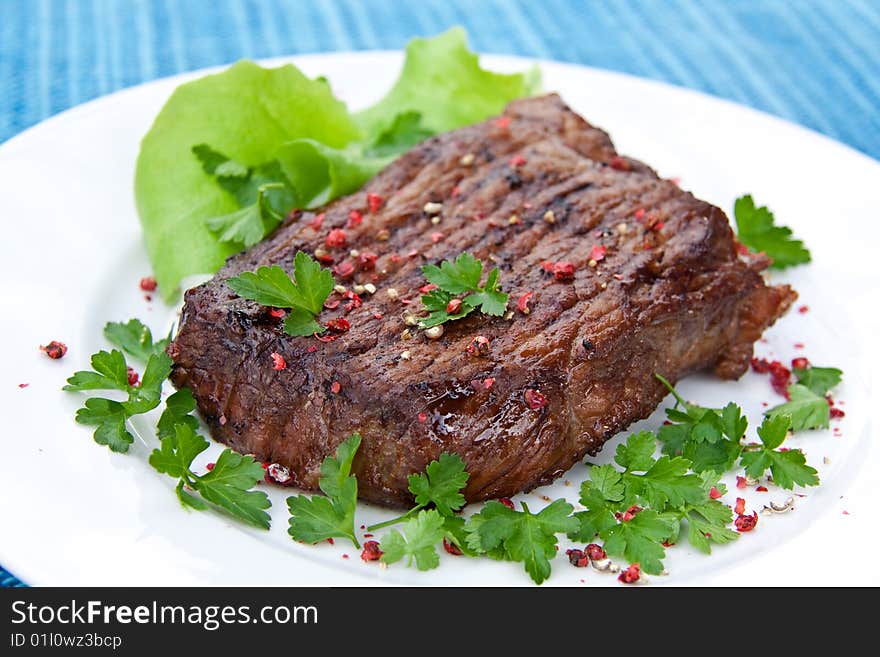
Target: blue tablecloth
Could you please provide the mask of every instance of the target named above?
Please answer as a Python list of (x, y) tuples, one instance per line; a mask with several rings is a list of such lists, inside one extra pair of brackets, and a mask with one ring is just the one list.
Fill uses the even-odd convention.
[[(876, 0), (632, 0), (579, 2), (562, 0), (313, 0), (212, 0), (208, 1), (94, 0), (0, 0), (0, 142), (52, 115), (90, 99), (152, 79), (236, 60), (323, 51), (400, 48), (414, 35), (432, 35), (458, 23), (467, 29), (475, 50), (560, 60), (615, 70), (694, 88), (775, 114), (833, 137), (875, 158), (880, 158), (880, 3)], [(0, 567), (0, 585), (14, 585), (18, 581)], [(3, 531), (27, 531), (26, 527), (6, 527)]]

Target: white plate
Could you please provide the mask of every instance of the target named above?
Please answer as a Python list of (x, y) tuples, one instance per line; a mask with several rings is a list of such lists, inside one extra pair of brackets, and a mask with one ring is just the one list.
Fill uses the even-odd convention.
[[(100, 333), (105, 321), (139, 317), (160, 332), (168, 327), (175, 310), (144, 299), (137, 281), (149, 272), (132, 197), (133, 169), (140, 139), (175, 86), (200, 72), (143, 85), (87, 104), (46, 121), (0, 147), (2, 239), (0, 243), (3, 362), (0, 376), (4, 445), (0, 468), (0, 562), (27, 583), (41, 585), (280, 584), (284, 585), (437, 584), (528, 585), (529, 581), (519, 565), (446, 556), (440, 568), (425, 574), (396, 565), (384, 570), (362, 562), (350, 544), (303, 546), (286, 537), (286, 490), (273, 489), (273, 528), (269, 533), (243, 528), (214, 514), (184, 511), (173, 498), (173, 482), (145, 463), (154, 439), (142, 417), (135, 427), (146, 443), (136, 443), (128, 455), (115, 455), (92, 441), (89, 430), (72, 422), (82, 397), (59, 391), (67, 375), (87, 365), (88, 355), (105, 346)], [(684, 187), (729, 211), (736, 196), (748, 192), (767, 205), (812, 248), (815, 262), (777, 277), (795, 284), (810, 312), (792, 313), (770, 331), (757, 353), (788, 359), (803, 352), (816, 363), (843, 367), (847, 376), (837, 395), (847, 412), (838, 432), (812, 432), (793, 440), (820, 471), (823, 485), (799, 499), (795, 513), (761, 517), (756, 530), (706, 558), (684, 544), (667, 551), (668, 576), (651, 580), (671, 584), (880, 584), (876, 568), (859, 564), (864, 555), (857, 546), (876, 544), (874, 474), (880, 465), (869, 422), (878, 330), (877, 210), (880, 168), (876, 162), (814, 133), (754, 111), (683, 89), (587, 68), (544, 62), (545, 89), (558, 90), (577, 111), (611, 133), (621, 151), (651, 162), (664, 175), (681, 177)], [(297, 57), (293, 61), (311, 75), (328, 75), (337, 94), (356, 108), (368, 104), (389, 87), (400, 65), (400, 53), (375, 52)], [(688, 397), (707, 405), (741, 400), (755, 425), (764, 402), (779, 403), (765, 378), (751, 373), (735, 384), (695, 376), (680, 386)], [(563, 557), (555, 560), (552, 584), (617, 584), (613, 577), (571, 567)], [(536, 494), (574, 498), (586, 471), (580, 465), (555, 485), (523, 497), (540, 507)], [(71, 349), (65, 359), (53, 363), (36, 349), (53, 338), (66, 342)], [(512, 57), (486, 57), (485, 65), (502, 70), (520, 70), (531, 62)], [(750, 509), (788, 496), (779, 490), (745, 495)], [(363, 507), (359, 523), (389, 516), (385, 511)], [(662, 420), (659, 412), (643, 424), (655, 428)], [(610, 462), (614, 442), (596, 461)]]

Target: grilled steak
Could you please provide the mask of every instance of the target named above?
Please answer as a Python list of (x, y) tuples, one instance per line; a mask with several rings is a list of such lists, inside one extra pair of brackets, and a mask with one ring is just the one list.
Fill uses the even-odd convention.
[[(653, 373), (675, 381), (692, 372), (712, 367), (720, 378), (738, 378), (746, 370), (755, 340), (797, 297), (788, 286), (767, 287), (761, 276), (766, 260), (741, 257), (725, 213), (658, 177), (647, 165), (618, 155), (607, 135), (572, 112), (556, 95), (512, 102), (501, 117), (429, 139), (404, 155), (357, 193), (334, 202), (321, 212), (294, 216), (265, 241), (231, 259), (212, 281), (188, 291), (179, 332), (168, 352), (174, 360), (173, 383), (191, 388), (214, 437), (239, 451), (289, 467), (294, 485), (315, 491), (321, 462), (353, 431), (364, 437), (354, 465), (361, 498), (387, 505), (411, 504), (406, 478), (446, 451), (461, 455), (471, 475), (465, 494), (469, 501), (508, 496), (551, 481), (635, 420), (647, 417), (667, 393)], [(289, 270), (298, 249), (332, 262), (340, 285), (375, 284), (377, 291), (359, 301), (334, 293), (319, 322), (345, 317), (351, 328), (331, 341), (287, 336), (271, 310), (236, 296), (225, 283), (229, 277), (275, 263)], [(443, 337), (433, 340), (405, 322), (405, 313), (420, 313), (421, 265), (456, 257), (463, 251), (500, 268), (502, 288), (511, 295), (508, 316), (492, 318), (477, 313), (446, 325)], [(370, 211), (366, 194), (381, 196), (383, 207)], [(287, 369), (273, 369), (273, 352), (284, 357)]]

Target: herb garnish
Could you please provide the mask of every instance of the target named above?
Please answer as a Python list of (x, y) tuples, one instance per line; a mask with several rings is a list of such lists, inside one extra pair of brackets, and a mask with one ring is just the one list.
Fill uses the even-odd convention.
[(349, 538), (356, 547), (360, 547), (354, 529), (354, 515), (357, 502), (357, 481), (354, 475), (350, 474), (352, 463), (361, 442), (360, 435), (354, 434), (337, 446), (336, 455), (326, 457), (321, 464), (319, 486), (326, 496), (315, 495), (310, 497), (304, 495), (292, 496), (287, 499), (290, 515), (288, 532), (292, 539), (313, 543), (330, 538)]
[(807, 368), (795, 368), (794, 373), (799, 382), (788, 386), (789, 401), (768, 410), (765, 415), (770, 418), (786, 415), (790, 416), (791, 431), (799, 431), (807, 429), (826, 428), (830, 427), (830, 406), (826, 397), (830, 392), (842, 379), (842, 371), (836, 368), (807, 366)]
[(241, 297), (252, 300), (263, 305), (287, 309), (289, 311), (284, 323), (284, 329), (287, 334), (293, 336), (308, 336), (326, 330), (314, 320), (321, 311), (324, 303), (333, 290), (334, 280), (331, 272), (323, 268), (310, 256), (302, 251), (297, 251), (294, 261), (293, 279), (279, 266), (261, 267), (255, 272), (245, 272), (228, 280), (227, 285)]
[(465, 464), (458, 455), (443, 452), (438, 459), (429, 463), (424, 472), (411, 474), (408, 478), (408, 487), (415, 497), (416, 505), (406, 513), (396, 518), (370, 526), (368, 530), (373, 531), (408, 519), (426, 507), (434, 506), (442, 517), (451, 517), (465, 505), (465, 499), (461, 491), (466, 485), (469, 477)]
[[(603, 540), (604, 553), (628, 559), (636, 573), (662, 574), (666, 547), (675, 543), (686, 525), (688, 542), (708, 554), (712, 545), (734, 541), (740, 535), (729, 527), (734, 515), (730, 507), (716, 499), (727, 493), (718, 473), (731, 469), (738, 458), (747, 475), (755, 479), (769, 475), (780, 488), (819, 485), (818, 474), (800, 450), (781, 447), (790, 430), (827, 424), (829, 403), (825, 396), (843, 378), (840, 369), (808, 366), (794, 369), (798, 382), (789, 387), (791, 401), (768, 411), (757, 433), (761, 443), (742, 443), (748, 424), (741, 408), (732, 402), (721, 409), (705, 408), (685, 401), (668, 381), (657, 375), (676, 399), (675, 407), (666, 411), (670, 421), (655, 434), (647, 431), (632, 434), (615, 451), (615, 465), (593, 466), (580, 491), (581, 512), (561, 498), (534, 514), (524, 502), (519, 512), (502, 502), (491, 501), (467, 520), (457, 514), (465, 504), (463, 492), (469, 477), (461, 457), (444, 452), (421, 473), (413, 473), (407, 482), (417, 504), (400, 518), (370, 526), (370, 530), (404, 521), (401, 531), (391, 530), (381, 541), (382, 561), (387, 564), (403, 561), (424, 571), (439, 566), (438, 543), (446, 540), (460, 549), (449, 552), (520, 562), (538, 585), (548, 579), (560, 532), (575, 541)], [(198, 432), (193, 393), (186, 387), (169, 396), (156, 429), (161, 444), (149, 456), (150, 465), (179, 480), (175, 490), (182, 505), (200, 510), (212, 507), (256, 527), (268, 529), (270, 500), (264, 492), (251, 490), (265, 476), (262, 464), (226, 448), (206, 474), (196, 475), (192, 462), (210, 446)], [(163, 382), (170, 372), (170, 358), (164, 353), (168, 340), (153, 341), (149, 329), (136, 319), (125, 323), (108, 323), (104, 334), (116, 345), (147, 362), (139, 387), (120, 350), (101, 351), (91, 357), (93, 370), (74, 373), (65, 390), (116, 390), (129, 394), (125, 401), (91, 397), (76, 415), (79, 422), (96, 426), (95, 440), (117, 451), (127, 451), (133, 439), (124, 426), (129, 417), (158, 407)], [(322, 462), (319, 487), (325, 495), (288, 497), (290, 515), (288, 532), (294, 539), (311, 543), (336, 537), (347, 538), (359, 548), (354, 521), (357, 504), (357, 481), (350, 471), (362, 438), (354, 433)], [(301, 278), (279, 282), (272, 277), (245, 281), (269, 305), (284, 307), (281, 299), (307, 305), (321, 300), (314, 281), (321, 281), (324, 273), (306, 254), (296, 254)], [(738, 503), (736, 525), (740, 532), (753, 529), (758, 514), (748, 517)], [(659, 440), (663, 455), (653, 456)]]
[(745, 468), (747, 475), (753, 478), (760, 478), (768, 468), (776, 485), (786, 489), (792, 489), (795, 484), (806, 486), (815, 486), (819, 484), (818, 473), (815, 469), (807, 465), (803, 452), (798, 449), (789, 449), (784, 451), (778, 449), (785, 439), (792, 423), (791, 416), (780, 413), (766, 417), (757, 432), (762, 444), (746, 445), (741, 463)]
[[(503, 315), (507, 307), (508, 294), (501, 292), (498, 282), (500, 270), (496, 267), (489, 271), (486, 282), (482, 287), (480, 284), (483, 272), (483, 263), (466, 252), (459, 255), (454, 261), (446, 260), (442, 261), (439, 267), (435, 265), (426, 265), (421, 268), (426, 279), (437, 287), (421, 297), (422, 302), (431, 315), (419, 322), (420, 328), (427, 328), (465, 317), (478, 308), (485, 314), (495, 316)], [(458, 300), (457, 295), (469, 293)]]
[(737, 225), (737, 236), (739, 241), (755, 251), (764, 253), (772, 259), (771, 268), (780, 269), (810, 262), (811, 254), (801, 241), (794, 238), (790, 228), (774, 225), (774, 214), (765, 206), (756, 207), (751, 195), (745, 195), (735, 201), (734, 214)]
[(725, 472), (733, 467), (742, 450), (740, 440), (747, 430), (748, 422), (742, 413), (742, 409), (732, 402), (721, 409), (704, 408), (685, 401), (664, 377), (657, 375), (658, 379), (664, 384), (676, 400), (675, 408), (665, 410), (669, 423), (660, 427), (657, 436), (662, 443), (662, 453), (672, 456), (680, 455), (689, 460), (694, 471), (700, 473), (708, 471)]
[(165, 408), (158, 421), (157, 428), (157, 436), (161, 439), (175, 435), (176, 427), (182, 425), (186, 425), (194, 431), (198, 430), (199, 424), (197, 418), (191, 414), (196, 408), (196, 403), (190, 388), (182, 388), (169, 396), (165, 402)]
[(134, 415), (145, 413), (159, 406), (163, 381), (170, 375), (171, 360), (165, 353), (153, 353), (149, 356), (145, 370), (138, 386), (129, 383), (128, 366), (124, 355), (117, 350), (99, 352), (91, 356), (92, 371), (79, 371), (69, 378), (63, 389), (67, 391), (117, 390), (127, 394), (127, 400), (121, 402), (101, 397), (88, 398), (83, 407), (77, 411), (76, 420), (80, 424), (95, 426), (94, 439), (98, 444), (107, 445), (113, 452), (127, 452), (134, 438), (126, 428), (126, 421)]
[(573, 514), (580, 526), (568, 536), (573, 540), (589, 542), (597, 535), (605, 542), (604, 549), (611, 555), (623, 557), (633, 563), (638, 563), (647, 574), (658, 574), (663, 571), (662, 560), (665, 556), (664, 542), (674, 542), (679, 534), (682, 521), (688, 522), (688, 540), (701, 551), (710, 552), (710, 541), (718, 543), (732, 541), (736, 535), (723, 527), (731, 520), (730, 510), (719, 502), (710, 498), (709, 491), (718, 477), (708, 474), (701, 476), (689, 474), (693, 464), (685, 458), (664, 456), (654, 459), (655, 437), (651, 432), (639, 432), (631, 436), (616, 449), (615, 460), (625, 470), (621, 473), (613, 465), (591, 466), (590, 479), (582, 483), (580, 500), (587, 510)]
[(127, 322), (108, 322), (104, 328), (104, 335), (107, 340), (119, 347), (125, 352), (143, 362), (147, 362), (150, 356), (154, 354), (163, 354), (170, 342), (170, 336), (155, 342), (154, 343), (150, 329), (137, 319), (131, 319)]
[[(665, 410), (670, 421), (659, 429), (657, 437), (663, 444), (662, 451), (666, 454), (680, 454), (691, 461), (691, 468), (698, 473), (711, 472), (722, 473), (732, 468), (738, 458), (750, 477), (757, 478), (773, 463), (779, 469), (791, 470), (793, 475), (777, 479), (774, 472), (774, 482), (782, 488), (791, 489), (796, 484), (811, 486), (819, 484), (815, 469), (805, 465), (805, 460), (800, 450), (774, 451), (784, 440), (790, 427), (793, 431), (820, 425), (824, 418), (824, 426), (828, 426), (829, 414), (827, 401), (803, 385), (795, 384), (789, 387), (791, 401), (767, 411), (765, 420), (757, 430), (762, 446), (756, 444), (742, 445), (741, 440), (745, 434), (748, 424), (741, 408), (732, 402), (722, 409), (706, 409), (686, 402), (664, 378), (657, 376), (676, 398), (676, 408)], [(814, 381), (817, 386), (820, 379), (831, 381), (833, 376), (821, 373)], [(684, 412), (677, 410), (679, 404), (684, 408)], [(792, 418), (797, 415), (797, 423)]]
[(380, 547), (383, 552), (381, 561), (385, 563), (394, 563), (407, 556), (407, 566), (411, 565), (414, 559), (418, 570), (428, 570), (439, 566), (439, 557), (436, 550), (436, 546), (446, 535), (444, 519), (435, 509), (420, 511), (417, 516), (409, 519), (403, 527), (403, 534), (396, 530), (391, 530), (381, 542)]
[(534, 582), (540, 584), (549, 577), (551, 569), (549, 561), (556, 556), (557, 534), (576, 530), (578, 522), (572, 515), (573, 505), (559, 498), (536, 514), (532, 514), (525, 502), (521, 503), (522, 511), (516, 511), (494, 500), (487, 502), (479, 513), (471, 517), (465, 528), (468, 545), (474, 551), (507, 560), (521, 562)]
[[(159, 448), (153, 450), (148, 461), (158, 471), (179, 479), (176, 489), (178, 499), (186, 506), (205, 511), (210, 505), (240, 520), (262, 529), (269, 529), (271, 519), (266, 510), (272, 505), (265, 492), (251, 490), (264, 476), (263, 466), (250, 456), (243, 456), (227, 448), (222, 452), (211, 470), (202, 475), (196, 475), (192, 470), (192, 461), (209, 447), (209, 443), (188, 424), (175, 424), (173, 435), (169, 434), (161, 439)], [(197, 491), (201, 497), (196, 497), (187, 490)]]
[(230, 213), (205, 219), (205, 224), (216, 236), (219, 241), (239, 243), (244, 247), (252, 246), (260, 241), (285, 218), (296, 202), (295, 191), (276, 159), (255, 167), (248, 167), (224, 155), (205, 144), (200, 144), (192, 148), (192, 152), (199, 160), (205, 173), (214, 176), (220, 186), (235, 197), (241, 209)]
[[(157, 470), (179, 479), (176, 492), (182, 505), (200, 510), (214, 507), (233, 517), (260, 528), (269, 529), (271, 517), (264, 511), (272, 505), (265, 493), (249, 490), (265, 476), (262, 465), (249, 456), (243, 456), (227, 449), (220, 454), (212, 470), (203, 475), (196, 475), (192, 470), (192, 461), (209, 447), (208, 441), (197, 433), (199, 420), (191, 414), (197, 406), (189, 388), (184, 388), (167, 397), (165, 408), (158, 421), (156, 432), (161, 445), (150, 454), (149, 463)], [(165, 354), (169, 338), (154, 342), (150, 329), (136, 318), (125, 322), (108, 322), (104, 329), (105, 338), (134, 357), (147, 363), (138, 385), (136, 378), (130, 377), (130, 369), (122, 352), (117, 350), (99, 352), (91, 356), (92, 371), (79, 371), (69, 378), (64, 391), (115, 390), (128, 394), (127, 400), (117, 401), (100, 397), (89, 398), (75, 416), (78, 423), (95, 426), (94, 440), (116, 452), (127, 452), (134, 439), (125, 426), (131, 416), (145, 413), (159, 406), (163, 384), (171, 370), (171, 358)]]
[(802, 385), (806, 387), (816, 394), (824, 397), (835, 387), (841, 382), (843, 373), (840, 369), (828, 367), (816, 367), (811, 365), (805, 368), (794, 368), (793, 372), (798, 380), (798, 384)]

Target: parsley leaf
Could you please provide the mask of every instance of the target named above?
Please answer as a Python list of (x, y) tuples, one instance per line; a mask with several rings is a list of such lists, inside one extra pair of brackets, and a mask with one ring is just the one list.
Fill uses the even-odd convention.
[(207, 228), (214, 233), (220, 242), (240, 243), (246, 248), (259, 242), (284, 220), (286, 214), (278, 211), (273, 206), (271, 201), (273, 192), (286, 189), (285, 184), (279, 182), (260, 185), (257, 189), (255, 202), (230, 213), (209, 218), (204, 221)]
[(795, 484), (806, 486), (819, 485), (818, 472), (807, 464), (803, 453), (800, 449), (783, 451), (777, 450), (785, 439), (791, 424), (791, 417), (784, 413), (766, 417), (757, 432), (762, 444), (748, 447), (741, 460), (748, 476), (755, 478), (762, 477), (767, 469), (771, 471), (775, 485), (791, 490)]
[(442, 516), (450, 516), (465, 504), (465, 497), (460, 491), (466, 486), (469, 476), (465, 469), (464, 461), (456, 454), (442, 453), (438, 460), (431, 462), (426, 468), (425, 473), (413, 474), (408, 477), (409, 489), (414, 495), (417, 505), (424, 508), (432, 503)]
[[(449, 321), (463, 318), (478, 308), (485, 314), (496, 316), (502, 316), (507, 308), (508, 295), (500, 291), (499, 282), (499, 271), (497, 267), (489, 272), (485, 285), (480, 286), (483, 272), (483, 263), (468, 253), (464, 252), (457, 257), (455, 261), (445, 260), (438, 265), (426, 265), (422, 267), (423, 274), (427, 280), (438, 288), (422, 296), (423, 305), (431, 314), (419, 323), (420, 328), (428, 328)], [(457, 295), (466, 294), (456, 312), (451, 313), (447, 312), (448, 305)]]
[(628, 501), (644, 500), (658, 511), (662, 511), (669, 506), (678, 507), (686, 503), (694, 503), (699, 501), (705, 496), (701, 478), (693, 474), (687, 474), (691, 467), (690, 461), (679, 457), (663, 456), (655, 461), (653, 454), (656, 447), (656, 440), (653, 433), (645, 431), (629, 435), (626, 443), (619, 444), (614, 460), (626, 470), (621, 477)]
[(582, 482), (580, 492), (580, 502), (586, 507), (585, 511), (576, 512), (573, 516), (580, 525), (568, 533), (570, 539), (582, 542), (591, 542), (596, 535), (610, 528), (616, 524), (615, 512), (621, 507), (626, 490), (621, 474), (611, 464), (599, 466), (595, 465), (591, 467), (589, 479)]
[(321, 476), (319, 480), (319, 487), (329, 498), (338, 498), (346, 495), (350, 483), (357, 481), (350, 473), (354, 458), (361, 443), (361, 435), (353, 434), (339, 445), (336, 450), (335, 456), (329, 456), (324, 459), (320, 467)]
[(504, 559), (522, 562), (525, 569), (535, 583), (540, 584), (549, 577), (551, 569), (549, 560), (556, 556), (557, 534), (577, 531), (579, 525), (578, 520), (571, 515), (573, 508), (566, 500), (557, 499), (537, 514), (531, 514), (526, 504), (522, 502), (522, 511), (516, 511), (496, 501), (489, 501), (479, 513), (472, 517), (466, 527), (469, 548), (481, 553), (490, 553), (500, 548)]
[(722, 544), (738, 539), (740, 535), (727, 527), (734, 517), (731, 508), (718, 500), (710, 498), (710, 491), (714, 488), (723, 495), (727, 492), (726, 486), (719, 481), (720, 475), (711, 471), (705, 471), (701, 476), (704, 494), (702, 502), (695, 504), (687, 504), (678, 509), (666, 512), (665, 516), (671, 518), (677, 526), (671, 537), (666, 540), (672, 543), (677, 542), (682, 522), (686, 522), (688, 527), (687, 537), (690, 544), (702, 552), (711, 554), (711, 543)]
[(435, 289), (421, 297), (423, 305), (430, 313), (428, 317), (421, 320), (420, 327), (427, 328), (441, 324), (447, 321), (452, 321), (463, 318), (472, 312), (477, 306), (471, 295), (461, 300), (461, 305), (457, 311), (451, 313), (447, 312), (448, 305), (456, 296), (441, 289)]
[(127, 322), (108, 322), (104, 328), (104, 335), (107, 340), (138, 360), (146, 362), (151, 355), (163, 353), (171, 340), (167, 337), (154, 343), (150, 329), (137, 319), (131, 319)]
[(190, 414), (196, 409), (196, 403), (190, 388), (182, 388), (166, 398), (165, 407), (157, 425), (157, 434), (160, 439), (174, 435), (177, 425), (184, 424), (188, 426), (195, 432), (198, 428), (198, 419)]
[(825, 397), (817, 394), (812, 390), (804, 385), (794, 384), (787, 389), (791, 400), (772, 408), (765, 412), (765, 416), (772, 418), (783, 416), (790, 416), (791, 431), (798, 431), (817, 428), (828, 428), (830, 424), (830, 407)]
[[(270, 529), (270, 516), (264, 511), (272, 505), (265, 492), (249, 490), (264, 478), (264, 471), (261, 464), (252, 457), (239, 454), (229, 449), (225, 449), (218, 458), (212, 470), (194, 480), (195, 488), (205, 500), (226, 511), (231, 515), (259, 528)], [(181, 428), (185, 432), (192, 431), (189, 427), (185, 426)]]
[(283, 326), (285, 331), (288, 335), (305, 337), (325, 331), (325, 327), (322, 326), (315, 321), (314, 316), (307, 311), (300, 309), (292, 309), (285, 318)]
[(296, 255), (294, 261), (294, 278), (296, 282), (296, 290), (293, 300), (293, 307), (300, 308), (316, 315), (320, 313), (327, 298), (334, 288), (333, 274), (327, 269), (322, 268), (317, 262), (305, 253), (300, 251)]
[(764, 253), (772, 259), (771, 267), (779, 269), (810, 262), (812, 257), (801, 241), (793, 238), (791, 228), (774, 225), (774, 216), (765, 205), (757, 208), (750, 194), (736, 199), (734, 210), (739, 241), (755, 251)]
[(685, 445), (682, 456), (691, 462), (691, 467), (696, 473), (715, 472), (725, 472), (731, 469), (742, 452), (742, 446), (739, 441), (724, 439), (714, 443), (702, 442), (704, 443), (690, 442)]
[(122, 453), (127, 452), (129, 447), (133, 442), (133, 437), (126, 429), (127, 415), (122, 403), (102, 398), (91, 398), (86, 400), (84, 407), (77, 411), (75, 419), (77, 423), (96, 427), (93, 435), (96, 443), (109, 447), (112, 451)]
[(604, 540), (604, 548), (609, 555), (624, 557), (631, 563), (638, 563), (647, 574), (660, 574), (663, 570), (662, 560), (665, 556), (665, 550), (661, 543), (672, 535), (675, 530), (674, 521), (652, 509), (646, 509), (634, 515), (630, 521), (618, 523), (601, 533)]
[(743, 414), (742, 409), (733, 402), (729, 402), (721, 411), (721, 423), (723, 433), (732, 440), (737, 442), (745, 435), (748, 425), (748, 420)]
[(665, 410), (670, 423), (660, 427), (657, 436), (662, 444), (661, 452), (670, 456), (682, 456), (691, 462), (691, 468), (698, 473), (708, 471), (725, 472), (731, 468), (741, 453), (740, 440), (747, 430), (748, 422), (740, 407), (731, 402), (722, 409), (713, 409), (705, 408), (686, 402), (666, 379), (658, 375), (657, 377), (677, 399), (675, 408)]
[(129, 387), (129, 399), (123, 403), (129, 416), (144, 413), (160, 405), (162, 386), (170, 374), (172, 362), (169, 356), (163, 352), (158, 354), (154, 354), (149, 357), (143, 374), (140, 379), (139, 385)]
[(205, 224), (217, 237), (220, 242), (230, 242), (249, 247), (259, 242), (280, 223), (297, 203), (296, 192), (276, 159), (252, 168), (231, 159), (205, 144), (200, 144), (192, 148), (192, 152), (200, 161), (205, 172), (214, 176), (220, 186), (235, 197), (240, 209), (230, 213), (205, 219)]
[(112, 350), (111, 352), (101, 351), (91, 356), (92, 371), (78, 371), (67, 379), (67, 384), (62, 388), (66, 391), (114, 390), (126, 392), (129, 398), (121, 402), (98, 397), (88, 399), (83, 407), (77, 411), (76, 422), (95, 427), (94, 438), (98, 444), (106, 445), (114, 452), (127, 452), (134, 439), (126, 428), (126, 421), (132, 416), (147, 412), (159, 406), (163, 382), (171, 372), (171, 359), (164, 352), (152, 353), (149, 357), (140, 385), (130, 385), (128, 379), (128, 367), (124, 356), (120, 351)]
[(326, 330), (313, 319), (321, 312), (324, 302), (333, 290), (334, 280), (331, 272), (323, 268), (308, 254), (300, 251), (295, 255), (293, 280), (280, 266), (261, 267), (255, 272), (245, 272), (227, 281), (228, 286), (240, 297), (253, 300), (265, 306), (272, 306), (291, 310), (285, 321), (284, 328), (286, 333), (293, 336), (307, 336)]
[[(194, 474), (191, 469), (193, 460), (209, 447), (209, 443), (188, 424), (176, 424), (174, 432), (161, 439), (159, 448), (153, 450), (148, 461), (158, 471), (179, 479), (176, 491), (182, 504), (201, 510), (208, 508), (206, 502), (233, 517), (259, 528), (270, 529), (270, 516), (264, 511), (272, 506), (265, 492), (251, 490), (264, 476), (262, 465), (249, 456), (243, 456), (227, 448), (220, 454), (212, 470), (201, 476)], [(190, 494), (187, 489), (199, 492), (201, 499)]]
[(446, 535), (444, 519), (436, 510), (421, 510), (415, 517), (408, 520), (403, 527), (403, 534), (393, 529), (382, 539), (380, 547), (383, 552), (381, 561), (388, 564), (397, 562), (407, 556), (407, 567), (415, 560), (416, 566), (419, 570), (427, 570), (435, 568), (439, 565), (439, 556), (435, 547)]
[(218, 176), (221, 186), (228, 185), (227, 190), (233, 193), (237, 188), (228, 178), (246, 179), (249, 174), (248, 167), (231, 159), (227, 156), (215, 150), (206, 144), (200, 144), (192, 147), (192, 152), (200, 162), (205, 173)]
[(466, 524), (465, 519), (457, 515), (451, 515), (449, 516), (444, 516), (444, 524), (445, 538), (451, 543), (458, 547), (465, 555), (473, 557), (479, 556), (479, 554), (470, 548), (467, 542)]
[(626, 442), (618, 445), (615, 455), (615, 462), (625, 468), (627, 472), (634, 471), (644, 471), (649, 469), (655, 461), (653, 455), (656, 448), (655, 438), (652, 432), (645, 431), (629, 435)]
[(810, 366), (804, 369), (796, 368), (792, 370), (795, 375), (799, 384), (805, 386), (817, 395), (824, 396), (826, 395), (841, 382), (843, 373), (840, 369), (835, 368)]
[(461, 294), (479, 289), (483, 266), (481, 262), (468, 253), (464, 252), (458, 256), (454, 262), (447, 260), (442, 261), (439, 267), (435, 265), (426, 265), (421, 268), (426, 279), (431, 283), (452, 294)]
[(710, 499), (696, 505), (688, 505), (680, 512), (680, 518), (686, 520), (688, 524), (688, 542), (699, 550), (707, 554), (711, 554), (711, 543), (724, 544), (735, 540), (739, 537), (738, 533), (726, 527), (733, 519), (733, 514), (731, 508), (717, 500)]
[(173, 433), (160, 441), (160, 447), (153, 450), (149, 457), (149, 463), (159, 472), (173, 477), (182, 479), (190, 477), (190, 468), (193, 461), (198, 455), (208, 449), (209, 444), (206, 439), (186, 425), (177, 425)]
[(126, 361), (122, 353), (116, 350), (110, 352), (102, 351), (92, 355), (90, 360), (93, 371), (76, 371), (68, 380), (63, 389), (67, 391), (81, 391), (99, 389), (114, 389), (128, 391), (129, 387)]
[(693, 474), (687, 474), (692, 464), (685, 458), (662, 456), (642, 475), (626, 472), (623, 476), (628, 499), (638, 498), (646, 500), (650, 506), (659, 511), (672, 507), (679, 507), (686, 503), (691, 504), (700, 502), (705, 496), (700, 477)]
[(288, 534), (294, 539), (310, 543), (315, 543), (328, 538), (349, 538), (356, 547), (360, 547), (354, 529), (354, 516), (357, 499), (357, 479), (350, 473), (354, 457), (361, 442), (360, 434), (353, 434), (338, 446), (335, 455), (326, 457), (322, 463), (319, 486), (326, 496), (314, 495), (310, 497), (304, 495), (292, 496), (287, 499), (290, 514)]
[(469, 478), (464, 461), (457, 455), (443, 452), (438, 459), (429, 463), (424, 473), (415, 473), (408, 476), (408, 488), (415, 498), (416, 505), (406, 513), (393, 519), (369, 526), (367, 530), (372, 531), (407, 520), (422, 509), (432, 505), (445, 517), (450, 517), (466, 503), (462, 492)]
[(291, 277), (278, 265), (269, 267), (261, 267), (255, 272), (245, 272), (228, 280), (227, 284), (235, 293), (244, 298), (253, 300), (263, 305), (286, 308), (296, 307), (300, 299), (294, 282)]

